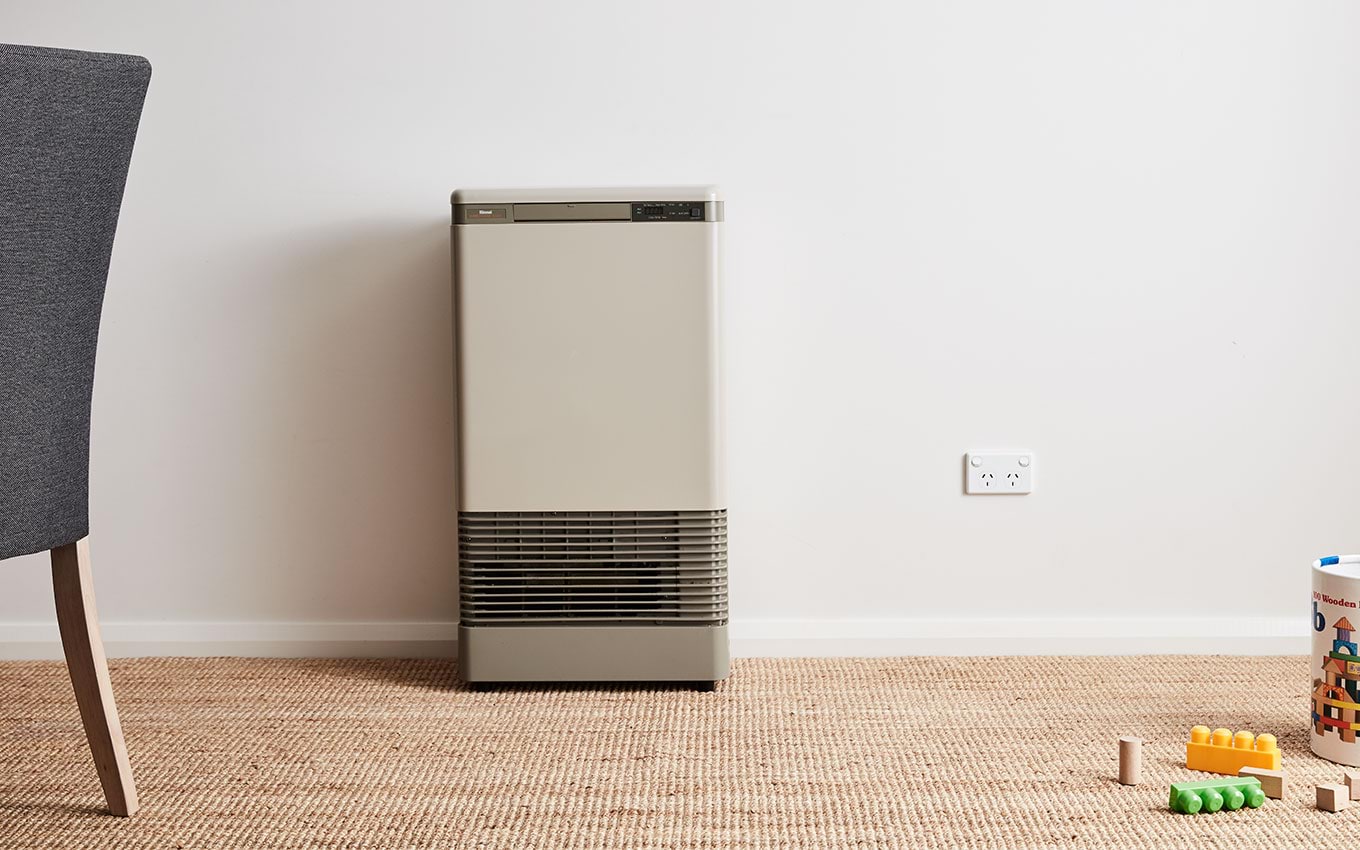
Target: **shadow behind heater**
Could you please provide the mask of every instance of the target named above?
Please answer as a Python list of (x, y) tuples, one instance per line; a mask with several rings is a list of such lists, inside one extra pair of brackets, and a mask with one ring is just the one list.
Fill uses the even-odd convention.
[(622, 190), (461, 190), (455, 193), (453, 234), (457, 356), (460, 624), (459, 671), (468, 682), (607, 680), (684, 680), (710, 685), (728, 674), (726, 505), (723, 484), (718, 326), (721, 201), (711, 188), (641, 188)]

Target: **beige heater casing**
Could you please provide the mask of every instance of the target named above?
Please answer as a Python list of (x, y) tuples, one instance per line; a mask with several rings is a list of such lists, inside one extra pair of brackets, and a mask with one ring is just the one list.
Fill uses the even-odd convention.
[(453, 193), (460, 563), (460, 671), (466, 681), (685, 680), (710, 683), (728, 675), (726, 533), (719, 328), (721, 199), (712, 187), (642, 187), (625, 189), (463, 190)]

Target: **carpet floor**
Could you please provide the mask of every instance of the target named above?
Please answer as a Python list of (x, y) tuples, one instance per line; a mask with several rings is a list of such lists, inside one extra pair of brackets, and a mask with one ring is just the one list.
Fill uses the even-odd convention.
[[(1360, 833), (1360, 807), (1332, 815), (1313, 807), (1313, 784), (1340, 780), (1341, 769), (1308, 754), (1306, 658), (1127, 657), (1123, 658), (940, 658), (743, 660), (715, 694), (670, 687), (516, 687), (477, 693), (459, 685), (451, 662), (363, 660), (133, 659), (113, 661), (113, 678), (143, 807), (133, 820), (107, 817), (63, 665), (46, 662), (0, 662), (0, 848), (553, 848), (785, 848), (1294, 847), (1355, 849)], [(1287, 796), (1258, 809), (1183, 817), (1166, 811), (1167, 783), (1207, 777), (1184, 769), (1184, 741), (1195, 723), (1275, 733), (1285, 754)], [(1144, 737), (1144, 784), (1135, 788), (1116, 783), (1117, 736)]]

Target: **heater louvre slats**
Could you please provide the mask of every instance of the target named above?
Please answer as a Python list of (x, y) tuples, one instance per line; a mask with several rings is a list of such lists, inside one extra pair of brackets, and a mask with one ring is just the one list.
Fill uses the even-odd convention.
[(461, 621), (466, 625), (552, 624), (629, 625), (655, 623), (716, 626), (727, 622), (726, 511), (599, 511), (593, 512), (472, 512), (459, 514), (459, 541)]
[[(583, 540), (533, 539), (521, 539), (516, 548), (532, 547), (536, 551), (566, 551), (573, 554), (598, 549), (605, 551), (625, 550), (634, 554), (654, 550), (665, 552), (708, 552), (725, 545), (725, 541), (708, 536), (701, 540), (680, 538), (663, 539), (651, 538), (616, 538), (611, 542), (604, 542), (598, 537)], [(468, 551), (493, 552), (502, 550), (507, 546), (502, 539), (497, 541), (485, 540), (463, 540), (461, 548)]]
[[(574, 613), (605, 613), (623, 611), (639, 613), (655, 613), (655, 608), (650, 605), (640, 603), (635, 605), (621, 604), (605, 601), (596, 600), (592, 601), (580, 601), (573, 609)], [(530, 601), (517, 605), (503, 604), (501, 608), (487, 608), (486, 614), (509, 613), (520, 615), (539, 609), (551, 611), (557, 607), (556, 602), (546, 601)], [(722, 606), (717, 604), (703, 605), (672, 605), (667, 613), (677, 615), (704, 613), (712, 614), (720, 611)]]
[(671, 561), (650, 558), (645, 561), (629, 559), (624, 552), (615, 558), (591, 560), (584, 559), (567, 562), (563, 560), (527, 559), (480, 560), (464, 558), (463, 564), (465, 571), (479, 571), (491, 573), (513, 572), (517, 573), (558, 571), (581, 573), (591, 572), (615, 574), (619, 565), (645, 563), (656, 569), (664, 567), (668, 574), (706, 574), (722, 567), (715, 568), (711, 560)]
[(460, 521), (460, 527), (466, 531), (493, 530), (512, 528), (529, 531), (552, 530), (569, 530), (582, 531), (607, 528), (646, 533), (660, 528), (689, 529), (713, 529), (725, 527), (726, 519), (719, 513), (699, 512), (697, 516), (688, 517), (626, 516), (622, 515), (614, 517), (557, 514), (533, 517), (528, 515), (496, 515), (483, 513), (474, 518)]
[[(461, 572), (467, 578), (481, 577), (491, 579), (508, 575), (535, 575), (552, 576), (573, 575), (582, 579), (601, 578), (615, 578), (621, 575), (618, 568), (626, 564), (629, 569), (627, 575), (630, 582), (647, 579), (655, 580), (661, 578), (697, 580), (707, 577), (726, 579), (726, 568), (721, 566), (714, 567), (711, 562), (676, 563), (651, 561), (641, 562), (621, 559), (609, 562), (585, 562), (573, 564), (549, 561), (464, 562)], [(647, 563), (647, 567), (639, 569), (635, 566), (640, 563)]]
[(498, 554), (508, 555), (512, 553), (479, 553), (463, 556), (463, 563), (482, 565), (501, 564), (521, 564), (531, 568), (534, 564), (560, 562), (569, 558), (573, 564), (604, 564), (615, 565), (625, 563), (634, 563), (640, 560), (658, 564), (684, 565), (689, 564), (705, 565), (713, 563), (711, 558), (695, 557), (663, 556), (655, 553), (620, 551), (612, 553), (596, 552), (582, 553), (582, 555), (602, 557), (576, 557), (571, 553), (559, 553), (542, 556), (534, 552), (512, 554), (522, 557), (493, 557)]
[[(560, 590), (544, 590), (536, 592), (511, 591), (505, 590), (500, 592), (494, 587), (479, 587), (474, 590), (469, 590), (462, 593), (464, 597), (473, 598), (490, 603), (525, 598), (554, 598), (560, 594)], [(637, 586), (623, 585), (593, 586), (589, 592), (582, 591), (577, 594), (580, 599), (597, 598), (649, 598), (655, 595), (655, 590), (638, 591)], [(720, 590), (712, 589), (695, 589), (677, 586), (666, 589), (666, 595), (679, 598), (683, 601), (703, 601), (725, 598), (726, 594)]]
[(467, 625), (482, 627), (502, 625), (533, 626), (551, 625), (558, 626), (654, 625), (705, 626), (724, 625), (725, 621), (715, 623), (710, 616), (684, 617), (635, 612), (626, 612), (622, 614), (575, 614), (565, 618), (543, 616), (536, 614), (526, 614), (502, 617), (489, 617)]
[(725, 521), (725, 510), (701, 511), (616, 511), (490, 511), (462, 512), (460, 519), (468, 523), (481, 523), (517, 520), (532, 522), (633, 521), (677, 522), (705, 519)]
[(465, 537), (460, 542), (460, 548), (472, 551), (500, 551), (511, 545), (516, 548), (555, 551), (565, 550), (576, 553), (596, 548), (609, 551), (624, 550), (632, 552), (659, 549), (669, 552), (678, 550), (682, 552), (696, 551), (705, 552), (727, 545), (726, 535), (708, 535), (692, 537), (671, 536), (661, 537), (630, 537), (607, 535), (593, 535), (589, 537), (575, 538), (545, 537), (541, 538), (519, 537), (514, 544), (507, 544), (504, 537), (495, 538)]
[(498, 569), (484, 569), (484, 565), (475, 565), (464, 571), (463, 578), (473, 581), (502, 581), (519, 576), (540, 577), (546, 580), (590, 582), (595, 581), (616, 581), (634, 585), (640, 582), (674, 581), (687, 583), (711, 581), (725, 583), (727, 576), (724, 570), (703, 570), (677, 571), (667, 570), (662, 572), (629, 570), (625, 573), (611, 567), (571, 568), (567, 567), (544, 569), (534, 567), (524, 568), (509, 567)]
[[(659, 589), (667, 594), (699, 598), (714, 598), (726, 595), (726, 591), (718, 583), (697, 585), (642, 585), (617, 583), (613, 584), (594, 585), (575, 591), (580, 597), (597, 596), (634, 596), (643, 597), (654, 596)], [(578, 587), (573, 584), (556, 584), (547, 581), (541, 587), (531, 590), (495, 584), (477, 583), (459, 592), (464, 596), (484, 599), (558, 596), (563, 587)]]
[(472, 511), (477, 517), (466, 517), (466, 525), (486, 525), (501, 522), (522, 522), (529, 525), (580, 525), (584, 522), (603, 522), (607, 524), (623, 524), (629, 522), (676, 524), (687, 522), (723, 522), (725, 518), (721, 511), (701, 510), (685, 511), (684, 517), (677, 517), (674, 511), (615, 511), (526, 511), (519, 513), (512, 511)]
[[(725, 532), (687, 530), (680, 531), (669, 530), (636, 532), (615, 530), (610, 533), (612, 537), (619, 540), (631, 540), (686, 539), (708, 540), (716, 537), (725, 538)], [(527, 540), (540, 538), (571, 543), (579, 542), (584, 543), (596, 539), (601, 535), (598, 531), (588, 531), (574, 530), (547, 532), (527, 532), (522, 529), (516, 529), (518, 536)], [(492, 542), (502, 539), (503, 535), (493, 531), (469, 531), (465, 530), (462, 535), (465, 540), (476, 543), (483, 541)]]
[(562, 571), (564, 572), (516, 574), (510, 573), (464, 575), (461, 582), (469, 588), (478, 587), (522, 587), (528, 589), (531, 584), (545, 584), (555, 588), (565, 586), (585, 588), (609, 586), (658, 588), (671, 586), (680, 587), (725, 587), (727, 575), (705, 576), (682, 576), (660, 579), (654, 577), (634, 579), (633, 575), (599, 576)]
[[(542, 578), (546, 581), (561, 581), (569, 576), (574, 581), (593, 581), (597, 579), (615, 579), (622, 575), (616, 570), (602, 571), (595, 567), (560, 567), (549, 570), (533, 567), (527, 568), (507, 567), (500, 570), (483, 570), (480, 565), (464, 570), (464, 578), (492, 580), (519, 577)], [(694, 582), (712, 578), (716, 581), (725, 581), (729, 574), (707, 570), (670, 570), (663, 574), (650, 573), (640, 573), (630, 570), (628, 574), (628, 583), (649, 582), (659, 581), (663, 578), (675, 581)]]
[(583, 525), (573, 526), (561, 525), (518, 527), (512, 524), (505, 524), (498, 526), (462, 526), (463, 531), (470, 534), (487, 533), (498, 534), (505, 530), (512, 530), (525, 537), (540, 536), (556, 537), (571, 534), (585, 534), (594, 535), (613, 531), (628, 535), (647, 536), (656, 536), (680, 533), (694, 533), (703, 536), (725, 534), (725, 524), (705, 523), (703, 524), (639, 526), (631, 524), (621, 525)]

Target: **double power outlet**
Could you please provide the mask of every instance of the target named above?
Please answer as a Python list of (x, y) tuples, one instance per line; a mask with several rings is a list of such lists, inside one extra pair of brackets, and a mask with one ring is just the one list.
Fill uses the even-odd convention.
[(1028, 494), (1033, 492), (1034, 470), (1034, 456), (1030, 453), (996, 453), (970, 452), (965, 457), (965, 493), (974, 495), (1007, 494)]

